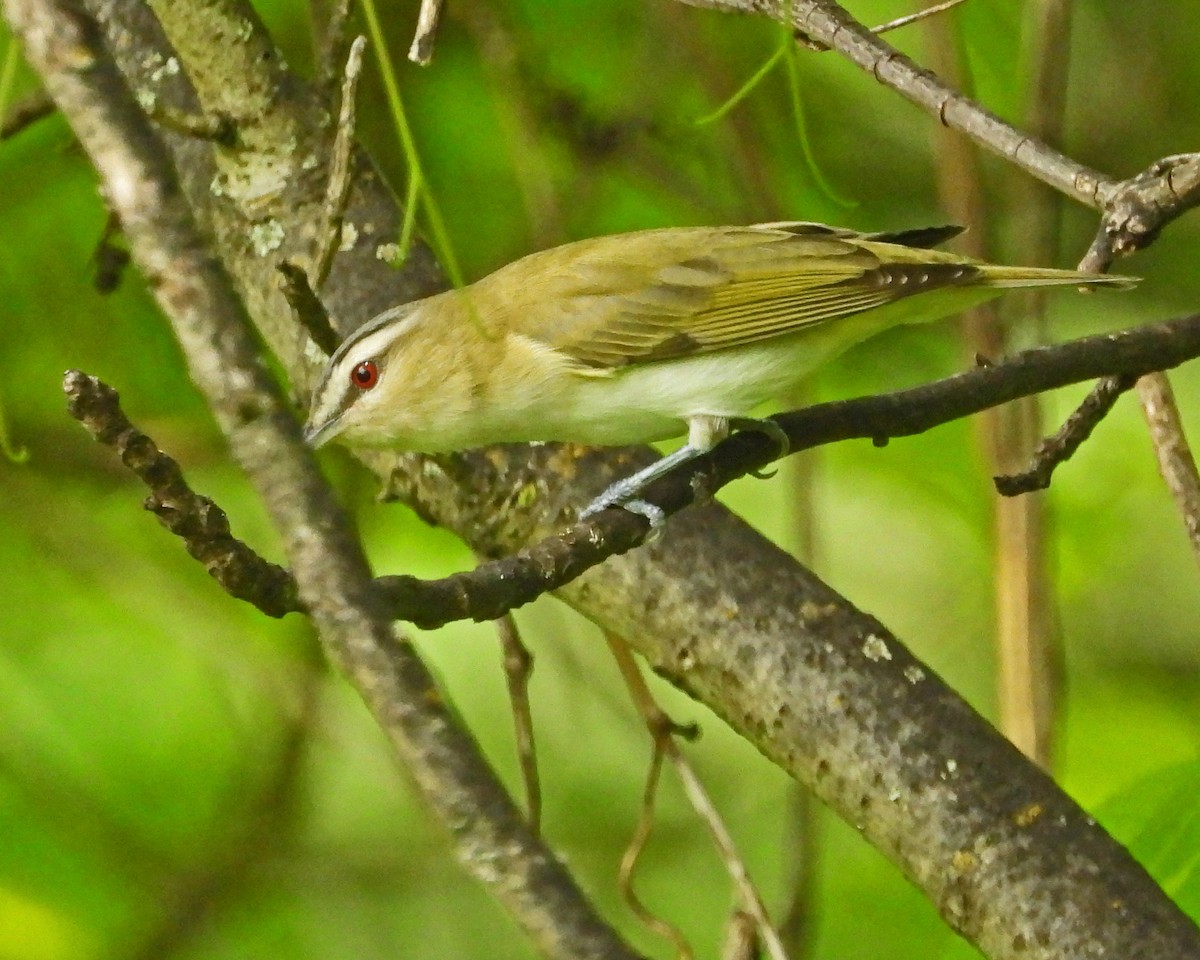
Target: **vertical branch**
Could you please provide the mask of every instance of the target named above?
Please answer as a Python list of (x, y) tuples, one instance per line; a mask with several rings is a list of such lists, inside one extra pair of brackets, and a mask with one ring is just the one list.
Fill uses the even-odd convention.
[(526, 799), (528, 824), (534, 837), (540, 837), (542, 805), (541, 787), (537, 764), (536, 745), (528, 687), (534, 664), (533, 655), (523, 642), (511, 611), (495, 621), (502, 654), (502, 661), (514, 723), (514, 738)]
[[(1038, 494), (1015, 498), (994, 498), (995, 550), (993, 559), (1001, 724), (1007, 736), (1028, 755), (1044, 764), (1048, 762), (1053, 712), (1052, 678), (1056, 661), (1054, 637), (1056, 621), (1047, 584), (1044, 501)], [(938, 190), (952, 217), (976, 228), (964, 238), (970, 256), (987, 256), (984, 224), (988, 218), (977, 148), (958, 132), (938, 128)], [(1030, 32), (1040, 46), (1030, 56), (1036, 67), (1030, 89), (1036, 93), (1031, 120), (1044, 126), (1046, 134), (1057, 139), (1061, 127), (1065, 62), (1056, 55), (1067, 22), (1059, 0), (1050, 0), (1039, 5), (1037, 27)], [(988, 411), (980, 418), (979, 436), (993, 473), (1004, 474), (1019, 468), (1040, 437), (1040, 411), (1035, 397)], [(1021, 245), (1032, 262), (1044, 263), (1053, 257), (1058, 235), (1055, 196), (1039, 184), (1023, 178), (1017, 188), (1027, 187), (1018, 206), (1027, 232)], [(928, 23), (934, 68), (957, 90), (968, 86), (950, 18), (932, 18)], [(992, 358), (1007, 352), (1009, 339), (994, 308), (986, 306), (968, 313), (965, 329), (968, 350), (977, 355)], [(1020, 299), (1024, 315), (1040, 310), (1041, 298)]]
[[(816, 890), (820, 845), (820, 811), (812, 791), (803, 783), (793, 783), (788, 789), (786, 829), (783, 841), (790, 870), (787, 879), (787, 898), (778, 932), (786, 954), (793, 960), (813, 956), (816, 942)], [(788, 517), (791, 552), (803, 565), (813, 568), (818, 554), (819, 527), (816, 519), (815, 488), (820, 466), (818, 450), (809, 450), (787, 459), (781, 468), (788, 490)], [(796, 407), (802, 406), (804, 397), (793, 397)]]
[[(1046, 502), (1042, 494), (997, 499), (997, 593), (998, 696), (1001, 730), (1028, 756), (1044, 767), (1050, 766), (1061, 654), (1058, 620), (1048, 553)], [(1063, 136), (1069, 56), (1072, 0), (1035, 0), (1024, 44), (1028, 81), (1026, 116), (1028, 129), (1046, 143), (1058, 144)], [(1012, 205), (1021, 228), (1017, 247), (1032, 264), (1052, 263), (1060, 243), (1061, 197), (1044, 184), (1020, 175), (1009, 180), (1016, 199)], [(1000, 432), (997, 438), (997, 469), (1004, 474), (1026, 460), (1042, 436), (1040, 401), (1032, 396), (999, 410)], [(1044, 338), (1045, 296), (1027, 295), (1012, 301), (1021, 323), (1030, 325), (1039, 344)]]

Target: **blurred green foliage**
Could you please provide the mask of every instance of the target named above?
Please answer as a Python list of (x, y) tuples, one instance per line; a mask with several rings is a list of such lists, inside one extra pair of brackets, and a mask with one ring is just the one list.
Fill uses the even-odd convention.
[[(57, 116), (0, 145), (0, 436), (30, 453), (24, 465), (0, 459), (0, 960), (124, 957), (529, 957), (531, 949), (498, 907), (458, 870), (353, 694), (322, 665), (308, 626), (296, 616), (276, 624), (225, 596), (146, 514), (137, 484), (63, 412), (60, 373), (76, 365), (118, 386), (130, 415), (183, 463), (194, 486), (225, 506), (239, 535), (278, 560), (274, 537), (189, 382), (177, 349), (136, 274), (103, 298), (92, 289), (93, 255), (105, 218), (86, 160)], [(429, 69), (404, 62), (418, 4), (388, 4), (385, 22), (422, 157), (468, 279), (537, 248), (573, 238), (658, 225), (807, 218), (877, 229), (941, 221), (933, 185), (932, 120), (831, 54), (800, 53), (796, 78), (815, 164), (855, 209), (838, 208), (803, 158), (785, 67), (779, 66), (719, 122), (697, 127), (779, 49), (774, 25), (645, 0), (467, 0), (449, 5)], [(1069, 791), (1110, 825), (1193, 915), (1199, 915), (1197, 570), (1132, 402), (1127, 399), (1058, 477), (1049, 496), (1066, 663), (1058, 773)], [(993, 706), (990, 489), (973, 425), (961, 422), (878, 450), (862, 442), (821, 450), (816, 463), (817, 571), (888, 625), (987, 715)], [(614, 892), (617, 863), (634, 824), (650, 745), (595, 631), (548, 598), (518, 614), (538, 663), (533, 689), (549, 837), (606, 913), (644, 951), (663, 958), (669, 951), (640, 928)], [(1120, 176), (1200, 143), (1200, 34), (1172, 28), (1184, 0), (1091, 0), (1077, 5), (1067, 152)], [(846, 959), (971, 955), (916, 892), (849, 828), (818, 812), (813, 953)], [(791, 875), (790, 782), (701, 708), (661, 688), (674, 716), (702, 723), (705, 737), (690, 750), (777, 913)], [(703, 958), (713, 956), (731, 899), (720, 865), (675, 787), (669, 785), (638, 885), (644, 901), (686, 930)], [(1193, 265), (1199, 222), (1192, 216), (1126, 268), (1147, 278), (1132, 296), (1055, 299), (1049, 330), (1058, 339), (1193, 311), (1200, 295)], [(456, 625), (416, 639), (490, 757), (516, 789), (517, 779), (496, 641), (489, 626)], [(326, 463), (356, 513), (376, 568), (435, 577), (472, 564), (463, 546), (400, 508), (375, 505), (370, 482), (334, 452)], [(965, 361), (954, 326), (891, 332), (819, 374), (808, 395), (823, 398), (884, 390), (950, 373)], [(973, 0), (951, 14), (977, 96), (998, 114), (1015, 117), (1024, 93), (1020, 2)], [(793, 488), (786, 475), (772, 482), (741, 481), (726, 498), (765, 532), (790, 540)], [(360, 133), (399, 190), (406, 175), (376, 73), (361, 91)], [(262, 11), (292, 62), (310, 66), (307, 10), (294, 0), (263, 1)], [(989, 234), (1002, 258), (1021, 243), (1000, 163), (988, 161)], [(1086, 210), (1066, 210), (1061, 266), (1077, 261), (1096, 222)], [(910, 11), (898, 0), (859, 0), (854, 14), (872, 24)], [(1195, 368), (1174, 379), (1186, 414), (1200, 401)], [(1047, 419), (1057, 422), (1083, 394), (1078, 388), (1047, 399)], [(919, 26), (891, 38), (921, 61), (928, 56)], [(36, 86), (27, 72), (17, 72), (17, 96)]]

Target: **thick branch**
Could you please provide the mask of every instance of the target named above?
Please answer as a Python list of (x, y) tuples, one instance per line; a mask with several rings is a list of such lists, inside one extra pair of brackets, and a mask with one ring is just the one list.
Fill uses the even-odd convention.
[(170, 161), (104, 49), (94, 23), (66, 0), (5, 0), (5, 10), (33, 66), (76, 133), (105, 184), (109, 202), (125, 227), (136, 263), (148, 278), (184, 349), (193, 376), (227, 434), (233, 454), (258, 489), (283, 541), (302, 598), (318, 627), (327, 654), (354, 683), (421, 789), (426, 801), (453, 834), (462, 860), (508, 905), (544, 951), (560, 957), (623, 957), (633, 955), (592, 911), (561, 864), (534, 839), (502, 787), (445, 704), (423, 664), (378, 608), (365, 561), (344, 517), (300, 440), (298, 425), (260, 361), (245, 313), (222, 268), (207, 254), (178, 187)]

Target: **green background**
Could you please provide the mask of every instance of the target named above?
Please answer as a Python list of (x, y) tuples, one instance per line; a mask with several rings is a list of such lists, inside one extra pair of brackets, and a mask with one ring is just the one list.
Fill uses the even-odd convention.
[[(108, 297), (93, 290), (93, 254), (105, 220), (92, 173), (58, 116), (0, 144), (0, 409), (11, 443), (29, 453), (23, 464), (0, 460), (0, 960), (112, 957), (526, 957), (532, 952), (513, 924), (458, 867), (354, 695), (323, 666), (307, 623), (295, 616), (276, 623), (224, 595), (139, 505), (144, 491), (63, 411), (61, 372), (77, 366), (117, 386), (130, 416), (183, 464), (192, 485), (228, 510), (238, 536), (278, 560), (276, 539), (187, 378), (176, 345), (135, 273)], [(935, 122), (830, 53), (800, 52), (796, 86), (824, 191), (805, 155), (783, 63), (721, 121), (697, 126), (779, 48), (781, 31), (769, 23), (644, 0), (451, 2), (429, 69), (404, 62), (417, 4), (389, 4), (383, 11), (422, 158), (468, 280), (534, 249), (580, 237), (653, 226), (805, 218), (877, 230), (945, 221), (933, 191)], [(1133, 850), (1193, 916), (1200, 916), (1196, 563), (1157, 470), (1135, 401), (1128, 397), (1059, 475), (1049, 496), (1066, 677), (1056, 768), (1062, 784)], [(863, 441), (824, 449), (815, 457), (816, 571), (884, 622), (986, 715), (994, 715), (991, 487), (974, 426), (963, 421), (877, 450)], [(614, 891), (616, 867), (636, 820), (650, 746), (598, 633), (549, 597), (517, 614), (537, 661), (532, 690), (545, 800), (545, 832), (610, 919), (643, 951), (665, 958), (670, 950), (640, 927)], [(1077, 6), (1065, 151), (1118, 177), (1200, 144), (1200, 34), (1171, 26), (1191, 12), (1192, 0), (1082, 0)], [(845, 825), (818, 811), (814, 910), (808, 944), (822, 958), (971, 956), (920, 896)], [(702, 708), (663, 688), (672, 715), (701, 723), (705, 736), (688, 749), (777, 913), (791, 875), (793, 790), (786, 778)], [(732, 898), (721, 866), (668, 772), (654, 838), (640, 870), (642, 900), (685, 930), (701, 957), (713, 957)], [(1146, 278), (1133, 295), (1055, 298), (1047, 329), (1054, 340), (1190, 313), (1200, 299), (1196, 218), (1184, 218), (1122, 270)], [(453, 700), (506, 780), (519, 790), (497, 644), (491, 626), (459, 624), (417, 638)], [(956, 324), (887, 333), (819, 373), (805, 395), (823, 399), (891, 389), (948, 374), (969, 362)], [(472, 565), (465, 548), (400, 507), (374, 504), (372, 482), (334, 450), (322, 457), (358, 520), (376, 570), (437, 576)], [(982, 103), (1015, 119), (1024, 100), (1020, 2), (973, 0), (950, 15)], [(794, 480), (788, 470), (770, 483), (746, 479), (726, 491), (727, 502), (768, 534), (792, 543)], [(361, 92), (360, 133), (395, 185), (405, 170), (373, 66)], [(300, 3), (260, 5), (285, 54), (303, 72), (311, 70), (307, 13)], [(989, 240), (1008, 258), (1019, 234), (1003, 165), (988, 160)], [(1059, 267), (1079, 260), (1097, 221), (1087, 210), (1067, 208)], [(911, 11), (898, 1), (861, 0), (854, 14), (875, 24)], [(1200, 390), (1196, 367), (1173, 375), (1185, 416), (1194, 415)], [(1047, 420), (1058, 422), (1084, 394), (1081, 387), (1046, 397)], [(929, 55), (919, 26), (889, 38), (923, 62)]]

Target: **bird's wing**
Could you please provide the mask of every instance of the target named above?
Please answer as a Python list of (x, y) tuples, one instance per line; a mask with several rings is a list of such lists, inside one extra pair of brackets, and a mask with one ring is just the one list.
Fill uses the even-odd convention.
[[(813, 224), (799, 223), (729, 229), (688, 228), (654, 231), (581, 242), (533, 257), (556, 256), (525, 276), (537, 277), (508, 306), (540, 321), (522, 324), (528, 335), (569, 358), (584, 372), (603, 374), (634, 364), (672, 359), (757, 342), (856, 314), (920, 292), (970, 282), (979, 271), (959, 258), (902, 245), (880, 246), (882, 237), (858, 235)], [(929, 243), (949, 230), (915, 231), (914, 238)]]

